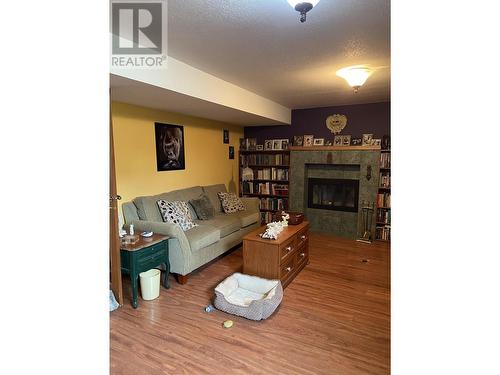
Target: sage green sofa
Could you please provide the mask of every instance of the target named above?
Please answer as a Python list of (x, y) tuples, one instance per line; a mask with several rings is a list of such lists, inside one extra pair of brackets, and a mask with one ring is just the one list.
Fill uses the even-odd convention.
[[(126, 226), (133, 224), (136, 232), (151, 231), (170, 236), (169, 243), (170, 272), (180, 275), (177, 280), (182, 283), (186, 283), (188, 274), (219, 256), (242, 242), (242, 238), (251, 231), (260, 226), (259, 198), (241, 198), (245, 207), (244, 211), (228, 214), (224, 213), (216, 192), (227, 192), (225, 184), (205, 186), (196, 186), (164, 193), (152, 196), (141, 196), (123, 204), (122, 209)], [(184, 232), (177, 224), (163, 222), (157, 203), (160, 198), (169, 201), (187, 201), (197, 198), (203, 193), (207, 195), (215, 209), (215, 218), (208, 220), (198, 220), (196, 213), (190, 205), (191, 213), (198, 226)]]

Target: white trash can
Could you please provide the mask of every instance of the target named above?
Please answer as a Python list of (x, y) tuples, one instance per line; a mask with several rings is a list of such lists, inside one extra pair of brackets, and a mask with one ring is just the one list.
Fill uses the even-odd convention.
[(152, 269), (145, 272), (139, 274), (140, 279), (141, 295), (144, 300), (152, 300), (159, 297), (160, 289), (160, 279), (161, 271), (157, 269)]

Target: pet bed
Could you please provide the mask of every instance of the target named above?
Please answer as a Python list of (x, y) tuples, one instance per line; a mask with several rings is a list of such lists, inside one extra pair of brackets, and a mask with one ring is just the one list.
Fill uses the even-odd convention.
[(276, 309), (282, 301), (283, 293), (281, 282), (278, 280), (271, 280), (265, 279), (255, 276), (251, 276), (239, 273), (234, 273), (219, 284), (215, 289), (215, 295), (214, 306), (218, 309), (234, 315), (241, 316), (251, 320), (258, 320), (267, 319)]

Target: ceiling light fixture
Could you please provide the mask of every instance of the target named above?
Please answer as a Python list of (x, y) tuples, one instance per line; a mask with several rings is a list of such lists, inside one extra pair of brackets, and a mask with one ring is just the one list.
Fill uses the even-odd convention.
[(309, 0), (305, 1), (297, 0), (287, 0), (290, 5), (297, 11), (300, 12), (300, 22), (303, 22), (302, 23), (306, 21), (306, 13), (312, 9), (313, 7), (317, 5), (320, 0)]
[(354, 88), (354, 93), (357, 93), (360, 87), (365, 83), (368, 78), (374, 71), (366, 66), (358, 65), (357, 66), (353, 66), (340, 69), (336, 73), (336, 75), (345, 79), (350, 86)]

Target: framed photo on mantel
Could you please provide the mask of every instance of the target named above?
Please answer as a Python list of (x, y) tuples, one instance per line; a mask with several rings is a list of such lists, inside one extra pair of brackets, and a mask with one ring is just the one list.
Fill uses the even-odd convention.
[(312, 146), (313, 146), (314, 135), (304, 135), (303, 138), (303, 146), (307, 147)]
[(323, 146), (324, 144), (324, 138), (314, 138), (313, 143), (314, 146)]
[(299, 147), (303, 146), (304, 141), (304, 137), (301, 135), (297, 135), (293, 137), (293, 146), (299, 146)]
[(351, 146), (361, 146), (362, 144), (362, 138), (360, 137), (352, 137), (350, 143)]

